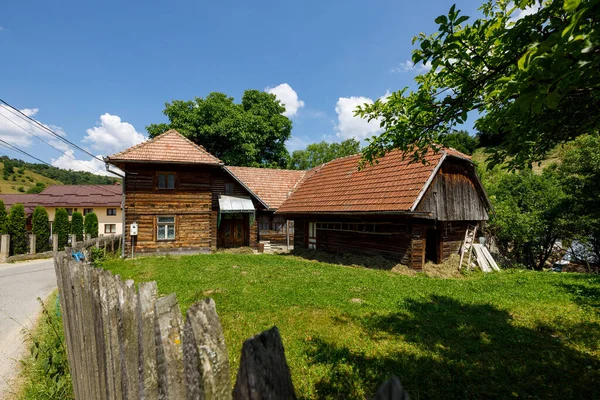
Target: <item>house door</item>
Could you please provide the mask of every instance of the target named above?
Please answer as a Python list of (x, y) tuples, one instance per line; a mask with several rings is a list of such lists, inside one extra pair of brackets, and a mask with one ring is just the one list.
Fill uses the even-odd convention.
[(317, 233), (316, 226), (317, 226), (316, 222), (309, 222), (308, 227), (308, 249), (316, 249), (317, 243)]
[(231, 215), (231, 217), (222, 220), (219, 230), (220, 242), (221, 247), (227, 248), (232, 247), (241, 247), (246, 245), (246, 228), (247, 222), (243, 215)]
[(441, 260), (440, 259), (439, 248), (438, 231), (434, 229), (426, 229), (425, 257), (426, 261), (431, 261), (438, 264)]

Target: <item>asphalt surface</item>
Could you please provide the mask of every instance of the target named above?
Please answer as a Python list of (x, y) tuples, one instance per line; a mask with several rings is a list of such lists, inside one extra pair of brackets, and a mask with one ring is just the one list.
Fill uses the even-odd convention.
[(15, 375), (17, 371), (18, 361), (25, 351), (23, 329), (31, 327), (41, 309), (37, 297), (44, 299), (56, 288), (56, 281), (53, 260), (49, 259), (12, 264), (0, 264), (0, 399), (10, 398), (11, 388), (10, 381)]

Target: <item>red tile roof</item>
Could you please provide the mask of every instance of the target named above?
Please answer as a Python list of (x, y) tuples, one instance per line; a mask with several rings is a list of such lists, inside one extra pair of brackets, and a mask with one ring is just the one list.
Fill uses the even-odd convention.
[(36, 206), (53, 207), (120, 207), (121, 203), (121, 193), (122, 189), (120, 185), (52, 185), (39, 194), (0, 194), (0, 199), (2, 199), (7, 207), (17, 203), (23, 204), (28, 214), (33, 212)]
[(358, 166), (362, 156), (354, 155), (337, 159), (310, 170), (291, 195), (278, 209), (278, 213), (347, 212), (406, 212), (412, 210), (419, 196), (445, 156), (458, 157), (470, 161), (470, 157), (451, 148), (435, 153), (431, 150), (425, 157), (427, 163), (410, 163), (409, 157), (403, 160), (403, 153), (395, 150), (380, 159), (378, 164), (370, 165), (359, 171)]
[(174, 130), (170, 130), (149, 140), (129, 148), (119, 153), (106, 157), (107, 162), (112, 164), (116, 163), (139, 162), (174, 163), (195, 164), (207, 164), (218, 165), (223, 163), (220, 160), (201, 147)]
[(278, 209), (284, 201), (306, 173), (305, 171), (259, 168), (227, 166), (226, 169), (251, 191), (271, 209)]

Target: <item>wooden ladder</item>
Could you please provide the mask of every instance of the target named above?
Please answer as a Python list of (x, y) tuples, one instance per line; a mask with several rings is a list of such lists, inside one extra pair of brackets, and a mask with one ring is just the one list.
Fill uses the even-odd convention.
[(459, 270), (462, 269), (465, 254), (468, 250), (468, 255), (467, 270), (471, 269), (470, 268), (471, 260), (473, 246), (475, 239), (478, 227), (477, 225), (473, 226), (474, 225), (468, 225), (465, 233), (465, 237), (461, 249), (461, 255), (459, 265)]

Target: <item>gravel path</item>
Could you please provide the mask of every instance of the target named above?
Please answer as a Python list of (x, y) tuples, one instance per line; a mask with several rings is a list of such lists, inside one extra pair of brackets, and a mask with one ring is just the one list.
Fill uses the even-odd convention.
[(0, 399), (6, 399), (11, 397), (10, 380), (16, 375), (18, 362), (24, 350), (22, 327), (31, 327), (40, 311), (40, 305), (36, 297), (44, 299), (56, 288), (56, 282), (53, 261), (51, 259), (12, 264), (0, 264)]

